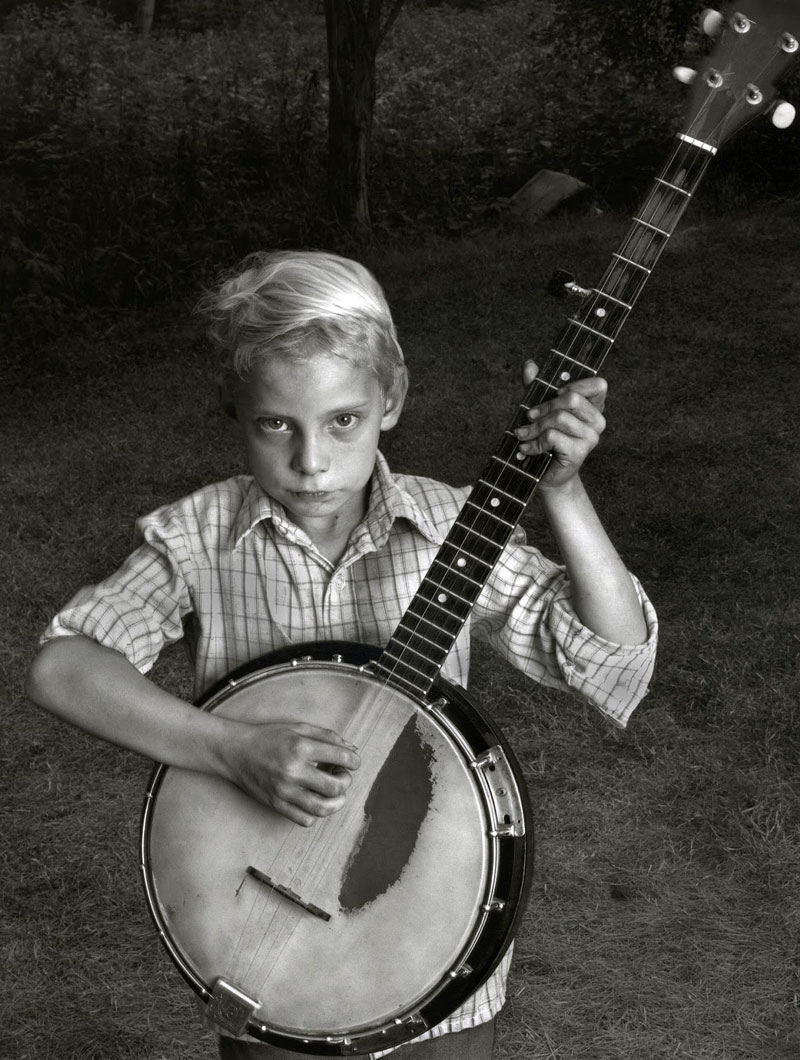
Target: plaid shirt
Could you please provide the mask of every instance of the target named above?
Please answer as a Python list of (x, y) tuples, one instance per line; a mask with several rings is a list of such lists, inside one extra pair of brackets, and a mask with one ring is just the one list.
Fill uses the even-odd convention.
[[(138, 547), (117, 572), (99, 584), (80, 591), (50, 624), (42, 639), (80, 633), (123, 653), (141, 672), (149, 672), (163, 646), (187, 636), (193, 653), (197, 696), (235, 667), (281, 647), (316, 640), (350, 640), (382, 646), (389, 640), (469, 493), (425, 478), (391, 474), (379, 453), (366, 517), (355, 530), (338, 565), (330, 562), (248, 475), (208, 486), (137, 521)], [(467, 687), (470, 634), (489, 642), (504, 658), (538, 682), (551, 687), (573, 689), (596, 705), (611, 720), (622, 727), (646, 692), (654, 662), (657, 626), (654, 610), (634, 578), (648, 624), (649, 638), (645, 644), (624, 646), (609, 643), (582, 625), (572, 609), (567, 573), (525, 542), (519, 530), (495, 567), (441, 671), (446, 678)], [(454, 1014), (423, 1037), (474, 1027), (493, 1017), (503, 1005), (510, 952), (489, 980)]]

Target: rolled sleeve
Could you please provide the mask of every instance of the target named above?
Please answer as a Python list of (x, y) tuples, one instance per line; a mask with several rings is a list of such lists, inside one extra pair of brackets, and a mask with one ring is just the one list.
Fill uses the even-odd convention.
[(60, 636), (83, 635), (122, 653), (142, 674), (150, 671), (163, 647), (183, 637), (183, 618), (192, 610), (191, 595), (182, 571), (181, 555), (185, 550), (181, 530), (175, 525), (163, 525), (153, 516), (137, 522), (137, 538), (142, 542), (114, 574), (95, 585), (82, 588), (48, 625), (41, 638), (41, 644)]
[(548, 560), (530, 546), (512, 546), (503, 554), (478, 603), (473, 628), (475, 635), (489, 643), (514, 666), (545, 686), (573, 690), (588, 700), (615, 724), (625, 727), (631, 714), (647, 693), (654, 668), (657, 639), (657, 621), (654, 609), (637, 579), (631, 574), (647, 625), (647, 638), (643, 643), (626, 645), (610, 642), (583, 625), (572, 607), (569, 580), (564, 569)]

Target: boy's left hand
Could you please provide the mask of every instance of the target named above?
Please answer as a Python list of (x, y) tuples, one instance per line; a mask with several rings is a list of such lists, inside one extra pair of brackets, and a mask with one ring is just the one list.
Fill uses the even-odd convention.
[[(600, 377), (591, 377), (566, 384), (556, 396), (531, 409), (528, 414), (529, 424), (517, 429), (516, 433), (521, 442), (519, 450), (527, 456), (552, 451), (553, 458), (541, 484), (544, 489), (564, 486), (576, 475), (587, 456), (597, 444), (606, 424), (603, 411), (608, 384)], [(525, 385), (530, 386), (539, 371), (535, 361), (530, 360), (525, 363), (523, 375)]]

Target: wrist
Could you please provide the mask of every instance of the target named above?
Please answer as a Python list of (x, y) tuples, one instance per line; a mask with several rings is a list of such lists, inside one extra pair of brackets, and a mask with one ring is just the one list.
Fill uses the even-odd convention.
[(554, 507), (573, 503), (586, 497), (586, 492), (578, 472), (563, 482), (552, 483), (542, 482), (539, 487), (539, 493), (543, 502), (546, 507)]
[(231, 719), (213, 714), (207, 715), (208, 723), (203, 742), (209, 771), (234, 783), (239, 772), (238, 765), (242, 756), (242, 749), (249, 736), (247, 731), (249, 727)]

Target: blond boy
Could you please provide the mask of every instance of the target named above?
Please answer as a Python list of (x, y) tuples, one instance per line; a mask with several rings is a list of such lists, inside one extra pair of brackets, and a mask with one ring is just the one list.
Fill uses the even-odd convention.
[[(158, 687), (146, 677), (162, 647), (191, 632), (197, 695), (235, 667), (288, 644), (325, 639), (386, 644), (469, 492), (427, 479), (392, 475), (378, 449), (380, 435), (398, 423), (407, 386), (405, 365), (384, 293), (369, 272), (355, 262), (329, 254), (287, 252), (255, 256), (205, 302), (214, 339), (225, 354), (223, 396), (242, 438), (250, 473), (213, 484), (138, 521), (140, 545), (121, 569), (100, 584), (82, 590), (51, 623), (29, 674), (28, 693), (42, 707), (97, 736), (164, 763), (219, 775), (303, 827), (340, 810), (359, 762), (358, 751), (337, 733), (311, 724), (247, 724), (204, 712)], [(576, 690), (622, 726), (647, 690), (655, 655), (656, 621), (651, 605), (614, 550), (580, 482), (578, 471), (604, 429), (605, 382), (594, 378), (568, 384), (555, 398), (534, 409), (518, 434), (522, 454), (552, 451), (555, 456), (538, 492), (563, 561), (559, 567), (517, 537), (505, 550), (443, 669), (445, 678), (467, 685), (470, 634), (483, 639), (536, 682)], [(401, 1047), (408, 1060), (487, 1060), (492, 1052), (494, 1017), (503, 1004), (507, 959), (466, 1005), (422, 1038)], [(300, 1055), (251, 1041), (221, 1037), (220, 1052), (228, 1060), (269, 1060)], [(528, 361), (523, 378), (531, 383), (537, 367)]]

